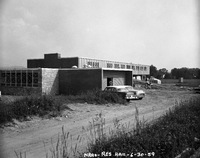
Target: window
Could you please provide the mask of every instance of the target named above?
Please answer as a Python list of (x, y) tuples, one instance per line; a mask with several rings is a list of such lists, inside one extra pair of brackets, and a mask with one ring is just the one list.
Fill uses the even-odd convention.
[(119, 64), (115, 64), (115, 68), (120, 68)]
[(107, 68), (113, 68), (113, 64), (111, 63), (107, 63)]
[(125, 65), (123, 64), (121, 64), (121, 68), (124, 69), (125, 69)]
[(131, 66), (130, 65), (126, 65), (126, 67), (127, 69), (131, 69)]
[(14, 86), (20, 87), (22, 86), (27, 87), (25, 86), (32, 87), (38, 87), (39, 77), (39, 73), (36, 71), (35, 70), (31, 71), (32, 70), (26, 71), (13, 70), (9, 71), (2, 71), (1, 74), (1, 81), (0, 79), (1, 83), (0, 84), (3, 86), (9, 86), (16, 87)]
[(31, 87), (32, 85), (32, 72), (29, 72), (28, 75), (28, 86)]

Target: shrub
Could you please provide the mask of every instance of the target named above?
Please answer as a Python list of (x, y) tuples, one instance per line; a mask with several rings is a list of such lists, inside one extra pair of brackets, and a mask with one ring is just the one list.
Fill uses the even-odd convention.
[(57, 103), (54, 98), (55, 97), (45, 95), (43, 96), (38, 96), (34, 95), (30, 96), (27, 96), (23, 98), (17, 100), (13, 102), (7, 103), (1, 102), (0, 111), (0, 124), (10, 121), (15, 118), (16, 119), (24, 119), (30, 116), (30, 117), (36, 115), (41, 116), (41, 117), (45, 115), (50, 114), (54, 116), (60, 114), (61, 110), (60, 111), (61, 107), (62, 104), (57, 100)]
[(102, 91), (98, 90), (93, 90), (95, 91), (89, 91), (86, 93), (81, 94), (82, 98), (85, 102), (99, 104), (116, 103), (123, 104), (127, 103), (125, 101), (122, 97), (115, 93)]
[(64, 103), (72, 103), (76, 102), (83, 103), (88, 102), (86, 103), (98, 104), (117, 103), (124, 104), (126, 103), (124, 99), (121, 98), (121, 97), (114, 93), (110, 93), (98, 90), (93, 90), (95, 91), (89, 91), (85, 93), (81, 93), (80, 95), (72, 96), (55, 96), (45, 95), (41, 96), (37, 95), (33, 95), (21, 97), (13, 101), (9, 102), (5, 102), (1, 101), (0, 104), (0, 124), (2, 124), (6, 122), (12, 121), (12, 119), (17, 119), (22, 120), (32, 116), (40, 116), (42, 117), (46, 115), (52, 116), (56, 116), (60, 114), (65, 108)]

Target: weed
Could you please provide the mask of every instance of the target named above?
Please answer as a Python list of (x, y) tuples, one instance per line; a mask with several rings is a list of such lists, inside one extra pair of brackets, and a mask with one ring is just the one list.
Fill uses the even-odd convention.
[[(200, 147), (200, 144), (195, 141), (200, 138), (200, 127), (199, 123), (200, 117), (200, 97), (195, 97), (197, 98), (192, 98), (188, 101), (180, 101), (176, 102), (174, 108), (170, 109), (166, 114), (158, 119), (152, 123), (146, 123), (143, 118), (142, 122), (139, 119), (139, 111), (137, 107), (135, 107), (135, 111), (134, 122), (135, 126), (134, 129), (130, 130), (129, 126), (124, 126), (117, 118), (113, 120), (114, 125), (114, 129), (109, 129), (109, 134), (106, 134), (105, 127), (106, 123), (102, 113), (98, 113), (89, 123), (89, 129), (82, 128), (84, 132), (89, 131), (89, 137), (88, 135), (89, 143), (87, 149), (88, 153), (94, 153), (98, 155), (98, 157), (104, 157), (108, 150), (109, 157), (115, 157), (116, 153), (124, 153), (128, 157), (126, 154), (131, 154), (131, 157), (142, 157), (169, 158), (174, 157), (179, 154), (186, 149), (190, 149), (188, 153), (182, 152), (188, 157), (195, 152), (193, 151)], [(75, 145), (68, 143), (72, 141), (72, 136), (64, 131), (64, 127), (63, 126), (61, 135), (58, 135), (57, 141), (55, 147), (52, 140), (52, 146), (50, 150), (50, 157), (57, 158), (61, 158), (76, 157), (76, 156), (83, 157), (83, 154), (78, 153), (78, 147), (82, 140), (81, 135), (76, 138), (77, 142)], [(22, 158), (22, 152), (17, 156)], [(49, 157), (48, 151), (46, 154), (46, 158)]]
[(95, 141), (89, 145), (89, 152), (101, 154), (102, 151), (108, 151), (112, 153), (113, 156), (115, 152), (132, 153), (152, 154), (156, 157), (162, 157), (169, 158), (174, 157), (180, 153), (187, 148), (197, 149), (200, 145), (194, 142), (194, 138), (200, 138), (200, 127), (199, 123), (200, 117), (200, 97), (196, 98), (192, 98), (188, 101), (181, 101), (174, 103), (176, 104), (174, 108), (169, 110), (164, 116), (159, 118), (153, 124), (145, 123), (139, 120), (139, 112), (136, 106), (135, 109), (135, 128), (131, 131), (125, 132), (124, 127), (120, 125), (119, 120), (116, 119), (114, 122), (115, 129), (118, 132), (110, 132), (112, 135), (107, 136), (102, 139), (98, 139), (98, 141)]
[(13, 119), (17, 119), (21, 120), (26, 119), (29, 115), (29, 117), (37, 115), (42, 117), (43, 116), (49, 114), (53, 115), (51, 116), (56, 116), (60, 114), (61, 110), (60, 111), (62, 103), (61, 105), (59, 102), (55, 102), (54, 98), (51, 96), (45, 96), (47, 95), (41, 96), (37, 96), (33, 95), (31, 96), (27, 96), (23, 98), (17, 100), (13, 102), (6, 103), (2, 102), (0, 102), (0, 123), (2, 124), (12, 120)]
[(82, 137), (80, 135), (76, 138), (76, 142), (75, 145), (72, 143), (73, 139), (72, 135), (68, 132), (65, 132), (64, 127), (63, 125), (61, 134), (62, 135), (58, 134), (57, 140), (55, 144), (53, 143), (53, 139), (51, 139), (51, 148), (49, 149), (50, 153), (46, 150), (45, 142), (44, 141), (44, 145), (46, 153), (46, 158), (50, 157), (55, 158), (67, 158), (76, 157), (79, 155), (78, 148), (80, 143), (81, 145)]
[(22, 152), (17, 153), (15, 150), (16, 157), (19, 158), (26, 158), (26, 152), (22, 153)]
[(86, 103), (84, 102), (95, 104), (100, 104), (115, 103), (124, 104), (127, 102), (126, 101), (116, 94), (112, 93), (110, 93), (98, 90), (93, 90), (95, 91), (90, 91), (74, 96), (60, 96), (42, 95), (44, 96), (37, 95), (33, 95), (21, 97), (13, 101), (7, 102), (0, 102), (0, 124), (4, 124), (11, 121), (14, 119), (24, 120), (28, 117), (34, 116), (38, 116), (42, 117), (47, 115), (51, 117), (57, 116), (61, 114), (61, 112), (68, 107), (64, 105), (67, 103), (75, 103), (73, 102)]

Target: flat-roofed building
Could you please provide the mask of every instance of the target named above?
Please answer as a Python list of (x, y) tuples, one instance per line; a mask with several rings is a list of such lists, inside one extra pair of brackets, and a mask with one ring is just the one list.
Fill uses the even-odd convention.
[(148, 65), (138, 64), (122, 62), (105, 60), (94, 59), (79, 57), (73, 57), (61, 58), (61, 55), (58, 53), (54, 53), (50, 54), (44, 54), (44, 59), (28, 59), (27, 62), (27, 67), (30, 68), (39, 68), (37, 67), (46, 68), (72, 68), (73, 66), (79, 68), (102, 68), (117, 69), (121, 70), (126, 69), (132, 70), (133, 74), (133, 76), (141, 76), (142, 79), (146, 77), (146, 76), (150, 74), (150, 66)]
[(82, 92), (90, 90), (98, 89), (103, 90), (106, 86), (113, 85), (133, 85), (133, 76), (139, 76), (144, 79), (146, 75), (149, 75), (149, 66), (147, 65), (136, 64), (130, 63), (101, 60), (77, 57), (63, 58), (57, 52), (52, 54), (45, 54), (43, 59), (27, 59), (27, 69), (4, 69), (0, 70), (0, 91), (2, 91), (2, 94), (30, 94), (34, 93), (41, 94), (50, 94), (54, 95), (61, 94), (67, 94), (65, 95), (73, 94), (75, 95)]

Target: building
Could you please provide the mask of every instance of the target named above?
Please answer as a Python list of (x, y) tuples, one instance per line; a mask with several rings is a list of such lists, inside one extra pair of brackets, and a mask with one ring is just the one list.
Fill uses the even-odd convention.
[(27, 69), (0, 70), (0, 91), (2, 91), (2, 94), (30, 94), (34, 93), (45, 94), (53, 94), (51, 95), (64, 94), (68, 95), (71, 94), (77, 94), (88, 90), (97, 89), (103, 89), (109, 85), (132, 85), (132, 79), (139, 76), (144, 80), (148, 74), (149, 75), (149, 65), (144, 65), (128, 63), (111, 61), (75, 57), (69, 58), (61, 58), (60, 54), (56, 53), (51, 54), (45, 54), (43, 59), (27, 59)]
[(3, 94), (22, 95), (27, 94), (27, 95), (35, 93), (36, 94), (40, 94), (44, 93), (51, 94), (59, 94), (58, 75), (58, 69), (53, 69), (35, 68), (32, 68), (28, 69), (6, 69), (0, 70), (0, 90)]
[(145, 65), (129, 63), (112, 61), (102, 60), (86, 58), (76, 57), (61, 58), (61, 55), (57, 53), (53, 53), (51, 54), (44, 54), (44, 59), (28, 59), (27, 62), (27, 67), (30, 68), (40, 68), (38, 67), (45, 68), (72, 68), (73, 66), (79, 68), (107, 68), (113, 70), (126, 70), (124, 69), (131, 70), (133, 73), (133, 77), (137, 78), (146, 79), (146, 76), (150, 74), (150, 67), (149, 65)]

